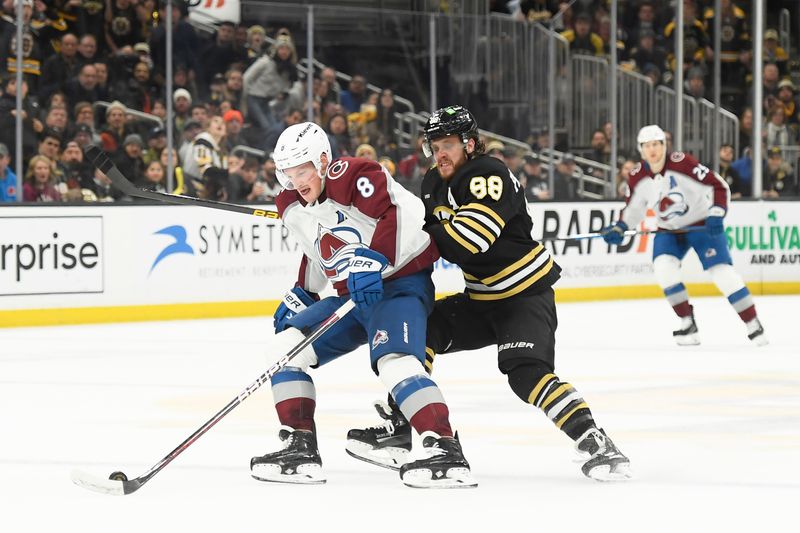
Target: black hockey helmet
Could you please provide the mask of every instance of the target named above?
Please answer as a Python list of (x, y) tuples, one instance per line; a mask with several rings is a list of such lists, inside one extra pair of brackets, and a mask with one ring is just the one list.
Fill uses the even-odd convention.
[(458, 135), (465, 144), (471, 138), (478, 141), (479, 136), (477, 123), (469, 110), (459, 104), (438, 109), (430, 116), (424, 127), (424, 136), (423, 149), (426, 156), (431, 157), (433, 152), (430, 146), (430, 142), (436, 139), (452, 135)]

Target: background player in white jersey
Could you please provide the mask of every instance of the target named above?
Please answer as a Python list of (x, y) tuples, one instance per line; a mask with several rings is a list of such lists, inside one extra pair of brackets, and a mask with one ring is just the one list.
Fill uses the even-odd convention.
[[(394, 181), (385, 169), (373, 161), (359, 158), (342, 158), (332, 161), (330, 144), (324, 130), (311, 122), (288, 127), (280, 136), (274, 154), (278, 178), (284, 189), (275, 200), (284, 224), (295, 237), (303, 251), (298, 282), (275, 312), (276, 352), (283, 353), (303, 339), (303, 332), (314, 328), (332, 314), (349, 297), (358, 306), (273, 377), (271, 382), (276, 411), (283, 427), (279, 433), (284, 449), (251, 459), (251, 474), (259, 480), (298, 483), (324, 483), (314, 424), (315, 388), (307, 369), (324, 365), (368, 342), (372, 367), (415, 429), (426, 439), (425, 456), (416, 467), (400, 473), (404, 484), (416, 487), (476, 487), (458, 441), (453, 437), (447, 405), (437, 385), (428, 376), (424, 370), (426, 319), (433, 305), (434, 290), (430, 275), (438, 253), (428, 234), (422, 231), (424, 211), (421, 201)], [(318, 300), (317, 295), (330, 281), (339, 295)]]
[(657, 233), (654, 240), (653, 259), (656, 279), (681, 322), (678, 330), (672, 332), (678, 345), (699, 345), (698, 330), (686, 288), (682, 282), (680, 268), (682, 260), (690, 248), (694, 249), (704, 268), (745, 324), (748, 338), (760, 346), (768, 343), (757, 314), (751, 295), (742, 278), (733, 268), (723, 223), (730, 199), (730, 192), (726, 182), (717, 174), (686, 153), (667, 151), (665, 133), (658, 125), (648, 125), (639, 131), (637, 141), (642, 160), (630, 174), (627, 204), (621, 214), (620, 221), (601, 230), (606, 243), (617, 245), (622, 244), (624, 232), (638, 224), (644, 217), (649, 206), (655, 205), (659, 229), (671, 230), (688, 229), (683, 233)]
[[(624, 480), (631, 476), (628, 458), (621, 453), (602, 429), (598, 428), (587, 403), (579, 392), (555, 373), (555, 332), (558, 321), (552, 286), (560, 277), (560, 268), (546, 248), (532, 237), (533, 222), (523, 188), (504, 163), (484, 153), (474, 116), (463, 106), (450, 106), (437, 110), (428, 121), (424, 130), (426, 153), (435, 157), (437, 165), (426, 173), (421, 188), (425, 212), (425, 228), (437, 245), (443, 257), (463, 269), (466, 291), (437, 301), (428, 320), (427, 345), (429, 370), (436, 354), (496, 346), (498, 367), (507, 377), (510, 388), (520, 399), (537, 407), (572, 440), (583, 459), (582, 472), (588, 477), (599, 480)], [(387, 421), (386, 426), (351, 430), (348, 436), (348, 452), (356, 458), (391, 468), (398, 466), (400, 458), (399, 450), (411, 448), (411, 431), (400, 412), (378, 401), (378, 411)], [(400, 466), (401, 471), (414, 463)]]

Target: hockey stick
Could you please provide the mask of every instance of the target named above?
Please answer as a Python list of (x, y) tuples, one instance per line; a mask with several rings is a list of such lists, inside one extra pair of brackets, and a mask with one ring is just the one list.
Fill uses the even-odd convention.
[(131, 183), (119, 170), (105, 153), (98, 146), (90, 145), (85, 148), (85, 154), (88, 160), (109, 177), (114, 186), (124, 193), (130, 196), (161, 201), (175, 204), (201, 206), (273, 219), (280, 219), (280, 214), (275, 211), (256, 209), (241, 205), (217, 201), (140, 189)]
[(146, 472), (138, 477), (129, 481), (123, 472), (112, 472), (110, 479), (101, 478), (80, 470), (72, 471), (71, 480), (77, 485), (96, 492), (115, 495), (126, 495), (135, 492), (203, 435), (265, 383), (269, 380), (293, 358), (304, 349), (320, 337), (354, 308), (354, 302), (349, 299), (341, 306), (302, 341), (282, 357), (230, 402), (177, 447)]
[[(672, 234), (681, 234), (699, 231), (705, 231), (705, 226), (691, 226), (691, 227), (672, 230), (626, 230), (623, 234), (624, 236), (645, 235)], [(593, 232), (589, 233), (576, 234), (563, 237), (545, 237), (539, 240), (539, 242), (565, 241), (591, 239), (603, 237), (602, 232)]]

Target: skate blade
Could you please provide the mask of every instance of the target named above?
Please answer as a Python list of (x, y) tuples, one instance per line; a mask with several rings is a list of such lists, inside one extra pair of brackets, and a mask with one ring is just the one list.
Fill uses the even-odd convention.
[(369, 445), (356, 441), (348, 440), (346, 446), (346, 451), (350, 456), (368, 463), (395, 471), (399, 471), (400, 467), (408, 461), (409, 451), (401, 448), (391, 447), (376, 450)]
[(752, 339), (750, 339), (753, 344), (760, 347), (765, 346), (769, 344), (768, 340), (764, 334), (762, 334)]
[(691, 335), (674, 336), (676, 343), (680, 346), (685, 346), (700, 345), (700, 339), (697, 334), (689, 334)]
[(598, 465), (585, 474), (593, 480), (604, 482), (625, 481), (633, 478), (633, 473), (630, 468), (630, 464), (619, 464), (612, 467), (611, 465)]
[(430, 469), (416, 469), (405, 472), (401, 479), (405, 485), (413, 488), (434, 489), (449, 489), (474, 488), (478, 486), (477, 481), (473, 478), (469, 469), (463, 468), (451, 468), (447, 471), (447, 475), (436, 479)]
[(290, 474), (282, 473), (280, 465), (270, 464), (255, 464), (251, 470), (251, 477), (260, 481), (291, 484), (323, 484), (327, 482), (321, 466), (316, 464), (307, 464), (298, 466), (296, 472)]

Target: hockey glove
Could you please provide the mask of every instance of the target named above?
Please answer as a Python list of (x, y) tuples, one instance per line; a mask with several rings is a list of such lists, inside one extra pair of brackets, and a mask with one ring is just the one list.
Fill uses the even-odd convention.
[(601, 229), (600, 234), (606, 243), (614, 245), (620, 245), (624, 238), (624, 233), (629, 229), (625, 222), (620, 220), (614, 224)]
[(348, 275), (347, 285), (351, 298), (358, 308), (363, 310), (383, 298), (383, 286), (381, 273), (388, 263), (388, 259), (381, 254), (368, 248), (358, 248), (348, 266), (349, 277)]
[(319, 298), (315, 295), (310, 293), (299, 287), (295, 287), (284, 295), (283, 300), (274, 313), (274, 324), (275, 332), (279, 333), (287, 328), (289, 319), (316, 302)]
[(714, 237), (721, 235), (724, 231), (723, 219), (725, 214), (724, 208), (717, 206), (713, 206), (710, 210), (705, 222), (705, 226), (709, 236)]

